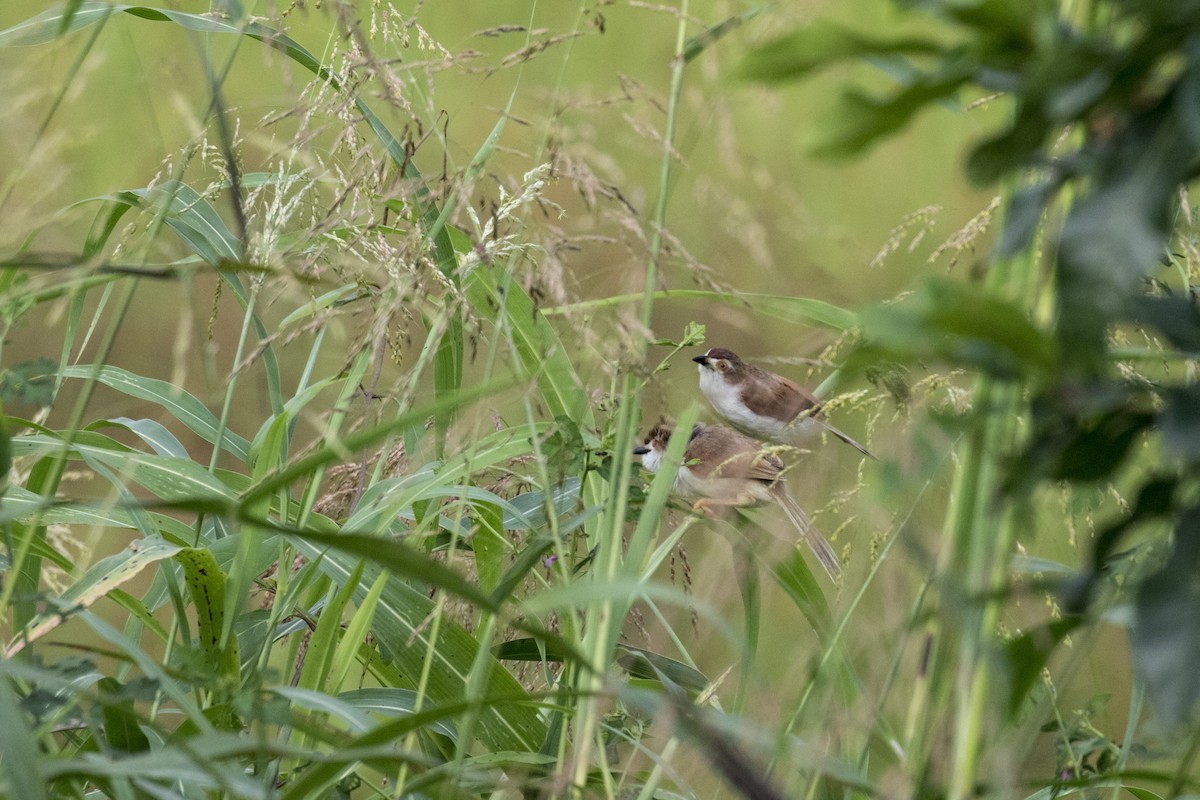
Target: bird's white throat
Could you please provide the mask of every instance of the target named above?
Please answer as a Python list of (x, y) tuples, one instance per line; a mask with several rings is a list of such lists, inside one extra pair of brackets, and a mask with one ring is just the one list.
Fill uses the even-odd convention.
[(661, 466), (664, 452), (655, 447), (651, 447), (648, 451), (642, 455), (642, 465), (648, 472), (656, 473)]

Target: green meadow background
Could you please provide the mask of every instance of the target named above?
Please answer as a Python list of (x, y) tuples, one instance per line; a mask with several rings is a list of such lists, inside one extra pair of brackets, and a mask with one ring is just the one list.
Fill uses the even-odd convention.
[[(1127, 472), (1085, 485), (1045, 482), (1012, 507), (987, 492), (977, 516), (1013, 531), (999, 584), (959, 582), (975, 567), (946, 554), (981, 392), (970, 367), (933, 359), (840, 372), (862, 342), (857, 313), (898, 303), (933, 278), (981, 292), (1012, 184), (974, 185), (964, 171), (970, 148), (1006, 124), (1014, 105), (981, 89), (938, 100), (857, 157), (816, 158), (811, 145), (838, 120), (835, 99), (847, 84), (885, 89), (904, 76), (880, 57), (845, 59), (801, 82), (761, 83), (745, 76), (744, 59), (773, 38), (823, 19), (875, 36), (951, 41), (957, 31), (943, 17), (879, 0), (752, 5), (720, 2), (267, 2), (161, 4), (154, 7), (282, 31), (340, 77), (342, 92), (255, 37), (125, 13), (64, 33), (43, 22), (38, 43), (0, 34), (0, 254), (4, 259), (2, 367), (38, 389), (4, 395), (14, 486), (28, 504), (6, 513), (5, 711), (21, 709), (22, 730), (0, 755), (9, 796), (90, 796), (563, 797), (1055, 796), (1079, 791), (1150, 798), (1192, 786), (1192, 751), (1152, 719), (1130, 665), (1127, 597), (1114, 596), (1089, 624), (1028, 653), (1010, 643), (1065, 616), (1056, 579), (1090, 569), (1096, 530), (1130, 509), (1139, 481), (1164, 461), (1153, 437), (1134, 443)], [(880, 456), (871, 462), (831, 438), (789, 455), (788, 486), (844, 558), (844, 577), (829, 582), (772, 509), (700, 520), (625, 455), (659, 416), (714, 420), (698, 391), (692, 356), (720, 345), (822, 392), (833, 421)], [(230, 154), (243, 178), (244, 252), (214, 264), (171, 223), (204, 206), (240, 239), (228, 185)], [(184, 456), (144, 466), (128, 452), (157, 453), (132, 419), (159, 422)], [(184, 389), (218, 425), (188, 425), (145, 379)], [(69, 500), (62, 508), (143, 509), (152, 516), (104, 524), (33, 502), (35, 495)], [(128, 578), (100, 563), (150, 536), (164, 548)], [(0, 32), (14, 32), (49, 6), (14, 0), (0, 4)], [(361, 99), (408, 152), (400, 166), (348, 98)], [(201, 197), (184, 213), (144, 189), (180, 181)], [(145, 478), (159, 467), (195, 477), (203, 499)], [(464, 267), (497, 274), (504, 290), (469, 288)], [(138, 394), (87, 368), (101, 363), (129, 372)], [(190, 574), (187, 554), (214, 555), (221, 573)], [(379, 621), (392, 602), (413, 632), (407, 639)], [(250, 439), (250, 455), (213, 451), (231, 433)], [(1017, 457), (1020, 437), (985, 453), (1001, 466)], [(545, 499), (568, 480), (583, 481), (555, 511)], [(348, 525), (354, 493), (379, 513)], [(1028, 262), (1047, 271), (1053, 248), (1038, 240)], [(529, 723), (538, 732), (507, 739), (489, 727)], [(984, 607), (983, 646), (961, 632)], [(1052, 318), (1045, 295), (1028, 306), (1037, 325)], [(505, 530), (514, 506), (541, 518)], [(456, 347), (462, 379), (438, 372)], [(67, 658), (91, 678), (64, 683)], [(1191, 375), (1192, 362), (1169, 361), (1163, 372)], [(57, 612), (62, 623), (16, 647)], [(377, 707), (353, 692), (391, 690)], [(528, 639), (519, 661), (503, 642)], [(431, 224), (454, 246), (448, 262)], [(157, 756), (173, 774), (144, 768)]]

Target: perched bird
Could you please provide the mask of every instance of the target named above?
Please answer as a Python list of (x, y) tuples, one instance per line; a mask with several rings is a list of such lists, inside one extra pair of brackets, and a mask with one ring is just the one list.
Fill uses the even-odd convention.
[(821, 426), (871, 459), (876, 457), (862, 445), (821, 417), (821, 403), (812, 393), (788, 379), (744, 361), (731, 351), (723, 348), (712, 348), (706, 354), (692, 358), (698, 365), (700, 388), (719, 415), (736, 429), (750, 436), (775, 443), (796, 446)]
[[(787, 493), (782, 474), (784, 466), (780, 459), (764, 450), (760, 443), (724, 426), (698, 424), (693, 427), (673, 488), (675, 493), (686, 498), (697, 498), (692, 508), (710, 513), (715, 506), (750, 506), (765, 502), (776, 502), (813, 551), (821, 565), (832, 578), (837, 579), (841, 566), (832, 547), (792, 497)], [(662, 422), (652, 428), (643, 445), (634, 448), (634, 455), (641, 455), (643, 467), (652, 473), (660, 469), (673, 428), (670, 423)]]

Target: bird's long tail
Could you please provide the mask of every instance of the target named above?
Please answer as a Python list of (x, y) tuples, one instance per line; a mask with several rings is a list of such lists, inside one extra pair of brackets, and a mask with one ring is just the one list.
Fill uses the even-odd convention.
[(864, 455), (878, 461), (877, 457), (864, 446), (825, 420), (818, 418), (817, 421), (836, 437), (855, 448)]
[(775, 497), (789, 519), (816, 556), (821, 565), (833, 580), (838, 580), (841, 570), (839, 559), (830, 543), (811, 521), (806, 513), (781, 485), (777, 485), (772, 489)]

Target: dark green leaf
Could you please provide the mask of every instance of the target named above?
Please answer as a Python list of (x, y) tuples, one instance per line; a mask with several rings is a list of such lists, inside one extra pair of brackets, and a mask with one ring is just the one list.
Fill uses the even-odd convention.
[(1167, 451), (1192, 464), (1200, 463), (1200, 386), (1193, 384), (1167, 389), (1164, 394), (1165, 406), (1159, 417), (1160, 431)]
[(1005, 645), (1005, 655), (1008, 662), (1010, 678), (1009, 689), (1009, 715), (1016, 715), (1033, 685), (1040, 677), (1051, 655), (1066, 636), (1083, 622), (1082, 618), (1073, 617), (1053, 621), (1045, 625), (1025, 632)]
[(1028, 247), (1032, 241), (1047, 205), (1051, 202), (1061, 186), (1061, 180), (1047, 180), (1013, 193), (1009, 201), (1003, 229), (996, 253), (998, 258), (1009, 258)]
[(865, 350), (850, 357), (846, 365), (847, 371), (872, 366), (880, 361), (942, 361), (957, 365), (982, 369), (997, 377), (1010, 378), (1024, 374), (1053, 375), (1058, 359), (1058, 349), (1054, 342), (1030, 322), (1026, 314), (1010, 302), (987, 295), (971, 287), (944, 280), (932, 280), (924, 284), (914, 295), (895, 305), (871, 309), (862, 314)]
[(0, 373), (0, 402), (41, 406), (49, 406), (54, 400), (54, 376), (58, 365), (53, 360), (46, 358), (39, 358), (34, 360), (17, 364)]
[(825, 118), (827, 122), (817, 129), (812, 147), (814, 155), (839, 158), (858, 155), (878, 140), (902, 128), (919, 112), (934, 102), (947, 98), (956, 93), (967, 81), (972, 71), (965, 62), (953, 66), (944, 73), (920, 77), (917, 81), (888, 97), (880, 98), (870, 96), (858, 90), (847, 90)]
[(940, 46), (931, 40), (913, 38), (899, 39), (880, 39), (867, 36), (826, 20), (821, 20), (757, 48), (749, 53), (740, 66), (740, 74), (747, 78), (762, 81), (777, 81), (801, 78), (814, 70), (825, 67), (842, 60), (872, 56), (901, 54), (908, 55), (930, 55), (939, 52)]
[(132, 698), (119, 699), (122, 687), (118, 681), (110, 677), (105, 677), (98, 682), (97, 688), (106, 695), (113, 696), (112, 700), (106, 701), (103, 707), (104, 737), (108, 746), (119, 753), (129, 753), (144, 752), (150, 750), (150, 742), (140, 727), (140, 720), (134, 709), (134, 702)]
[(1182, 515), (1176, 526), (1174, 546), (1169, 560), (1163, 568), (1142, 582), (1135, 597), (1135, 624), (1131, 632), (1131, 643), (1135, 668), (1145, 681), (1148, 698), (1165, 728), (1170, 730), (1194, 718), (1200, 695), (1200, 672), (1195, 669), (1200, 657), (1200, 584), (1200, 507), (1192, 507)]
[(685, 44), (683, 54), (684, 61), (688, 63), (710, 46), (714, 44), (730, 32), (761, 13), (763, 7), (755, 7), (729, 18), (697, 35), (689, 38)]
[[(627, 645), (618, 645), (617, 663), (633, 678), (656, 679), (661, 676), (692, 692), (701, 692), (711, 683), (703, 673), (683, 663), (648, 650)], [(507, 641), (493, 649), (496, 656), (500, 660), (564, 662), (566, 655), (563, 650), (552, 643), (530, 638), (520, 638)]]
[(1165, 336), (1171, 345), (1186, 353), (1200, 354), (1200, 311), (1195, 304), (1182, 297), (1174, 296), (1158, 297), (1140, 296), (1133, 302), (1132, 319), (1139, 324), (1152, 326)]
[(772, 566), (772, 574), (776, 581), (787, 593), (794, 604), (819, 634), (827, 632), (832, 624), (832, 615), (827, 601), (818, 581), (812, 572), (799, 549), (793, 549), (790, 555)]

